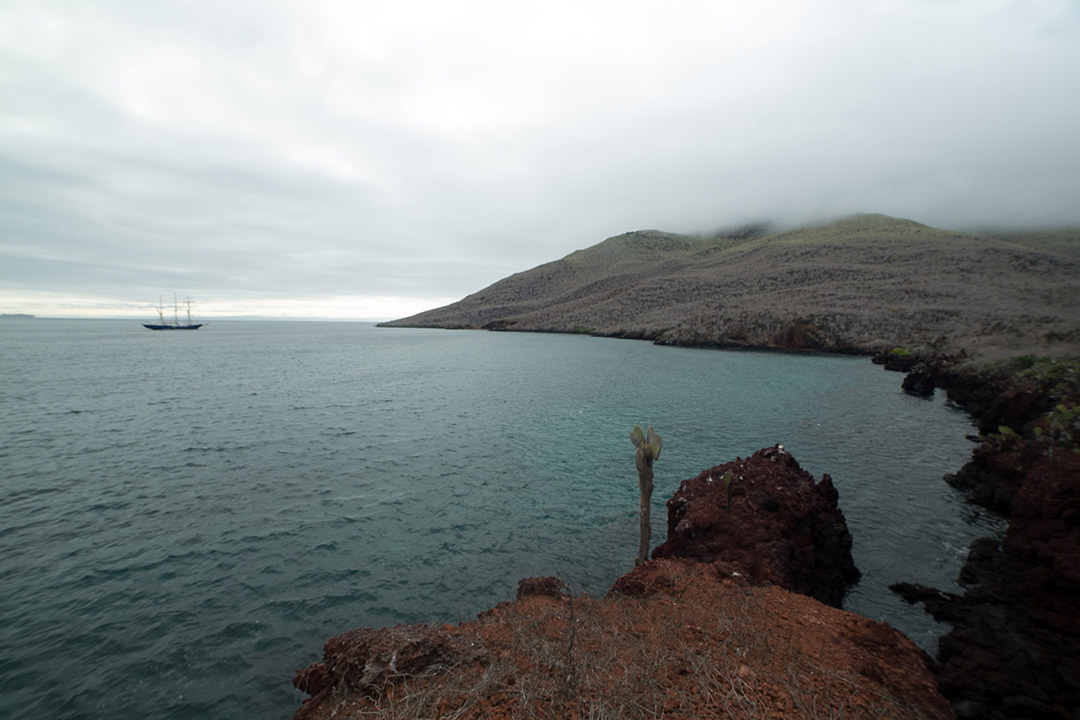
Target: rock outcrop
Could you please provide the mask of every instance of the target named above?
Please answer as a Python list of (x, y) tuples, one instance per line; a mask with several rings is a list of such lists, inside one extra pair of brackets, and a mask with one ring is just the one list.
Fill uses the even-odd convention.
[[(885, 625), (774, 587), (751, 587), (710, 564), (668, 559), (647, 561), (615, 584), (633, 593), (612, 592), (604, 598), (570, 597), (556, 578), (532, 579), (520, 588), (518, 600), (502, 603), (469, 622), (438, 627), (412, 626), (354, 631), (327, 642), (325, 661), (297, 674), (297, 687), (317, 691), (296, 714), (298, 720), (338, 718), (444, 717), (495, 720), (517, 717), (655, 719), (836, 717), (950, 720), (954, 716), (939, 693), (923, 653), (900, 633)], [(317, 688), (306, 684), (318, 677)]]
[[(705, 562), (729, 562), (753, 584), (772, 584), (791, 591), (805, 594), (838, 608), (849, 584), (860, 577), (851, 555), (852, 539), (838, 504), (838, 494), (827, 474), (818, 483), (779, 445), (715, 467), (681, 483), (677, 492), (668, 502), (668, 537), (652, 554), (653, 559), (676, 557)], [(730, 494), (723, 478), (730, 472)]]
[(978, 421), (979, 433), (995, 433), (1002, 424), (1019, 432), (1030, 427), (1055, 405), (1051, 388), (1036, 382), (1015, 382), (1005, 373), (958, 368), (967, 360), (965, 356), (932, 355), (928, 356), (891, 356), (887, 354), (874, 357), (873, 361), (890, 370), (907, 373), (902, 386), (915, 394), (930, 395), (937, 388), (943, 389), (951, 402), (962, 408)]
[(1016, 434), (998, 435), (993, 443), (983, 444), (959, 473), (945, 478), (973, 501), (1010, 517), (1004, 541), (986, 538), (973, 542), (959, 579), (966, 592), (957, 595), (905, 582), (891, 587), (910, 602), (920, 602), (937, 618), (954, 626), (939, 642), (938, 676), (942, 691), (960, 718), (975, 720), (1006, 718), (1078, 718), (1080, 703), (1080, 457), (1063, 448), (1049, 455), (1047, 440), (1035, 438), (1034, 428), (1047, 425), (1043, 415), (1053, 406), (1052, 392), (1043, 384), (1010, 384), (1006, 378), (974, 372), (952, 372), (942, 366), (914, 370), (922, 379), (946, 390), (950, 398), (977, 416), (981, 433), (993, 436), (1002, 425)]
[[(1080, 615), (1076, 604), (1080, 594), (1080, 455), (1060, 454), (1055, 462), (1045, 457), (1024, 464), (1022, 453), (1011, 452), (995, 458), (993, 465), (1008, 470), (1009, 483), (1019, 477), (1018, 488), (1012, 493), (1010, 523), (1003, 543), (988, 538), (974, 542), (960, 576), (965, 592), (960, 596), (914, 585), (893, 586), (908, 601), (921, 601), (937, 619), (949, 622), (954, 628), (939, 641), (939, 681), (943, 692), (961, 718), (1029, 717), (1034, 718), (1075, 718), (1080, 705)], [(1020, 467), (1008, 465), (1009, 460), (1021, 462)], [(991, 486), (1004, 487), (997, 480)]]

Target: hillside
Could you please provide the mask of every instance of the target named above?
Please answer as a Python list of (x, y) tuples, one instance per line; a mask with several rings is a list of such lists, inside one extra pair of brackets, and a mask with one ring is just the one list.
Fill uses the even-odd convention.
[(1052, 232), (966, 234), (879, 215), (860, 215), (824, 225), (771, 234), (753, 230), (712, 236), (686, 236), (650, 230), (627, 233), (502, 280), (455, 303), (382, 325), (402, 327), (478, 328), (549, 332), (584, 332), (598, 335), (647, 339), (666, 344), (869, 352), (899, 347), (956, 352), (985, 357), (1022, 352), (1056, 355), (1080, 352), (1080, 229)]

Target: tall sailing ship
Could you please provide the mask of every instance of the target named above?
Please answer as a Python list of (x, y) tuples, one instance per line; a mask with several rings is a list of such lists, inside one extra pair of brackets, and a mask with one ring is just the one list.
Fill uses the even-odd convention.
[(186, 299), (187, 311), (187, 324), (180, 323), (178, 311), (178, 302), (174, 293), (174, 321), (168, 321), (164, 319), (162, 302), (159, 295), (159, 323), (143, 323), (143, 327), (153, 330), (198, 330), (204, 323), (193, 323), (191, 316), (191, 303), (190, 299)]

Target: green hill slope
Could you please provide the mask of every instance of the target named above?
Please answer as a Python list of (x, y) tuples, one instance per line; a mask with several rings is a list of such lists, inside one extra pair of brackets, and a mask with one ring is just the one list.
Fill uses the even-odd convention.
[(1080, 345), (1080, 230), (984, 235), (957, 233), (880, 215), (862, 215), (823, 225), (774, 234), (754, 232), (704, 237), (645, 231), (628, 233), (503, 280), (450, 305), (384, 324), (390, 326), (505, 329), (523, 331), (576, 332), (647, 339), (668, 344), (763, 347), (863, 352), (901, 347), (928, 348), (986, 356), (1012, 353), (1075, 354)]

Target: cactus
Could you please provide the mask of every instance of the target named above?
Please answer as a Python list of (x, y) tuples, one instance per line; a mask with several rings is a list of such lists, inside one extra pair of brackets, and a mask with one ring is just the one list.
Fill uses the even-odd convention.
[(636, 449), (635, 460), (639, 477), (640, 498), (639, 503), (639, 526), (640, 532), (638, 556), (635, 560), (635, 567), (648, 560), (651, 532), (651, 496), (653, 489), (653, 462), (659, 457), (662, 447), (662, 438), (654, 432), (653, 426), (649, 426), (647, 432), (643, 432), (640, 426), (635, 426), (630, 433), (630, 438)]

